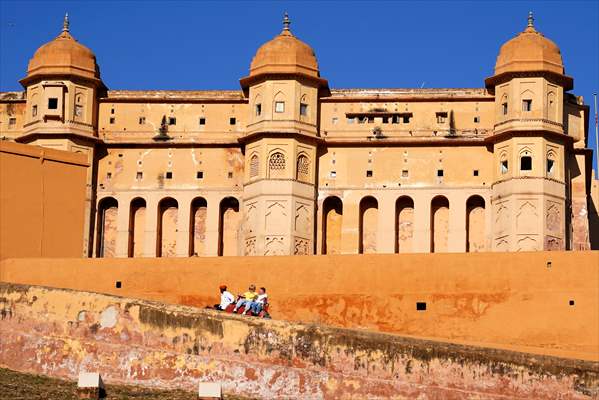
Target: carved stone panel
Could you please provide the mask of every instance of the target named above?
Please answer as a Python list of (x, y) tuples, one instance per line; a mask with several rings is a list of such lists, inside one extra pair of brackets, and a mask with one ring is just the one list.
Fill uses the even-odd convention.
[(516, 225), (518, 234), (538, 234), (538, 223), (537, 202), (534, 200), (521, 200), (516, 216)]
[(265, 224), (265, 231), (267, 234), (274, 235), (286, 234), (289, 232), (287, 202), (285, 201), (270, 201), (266, 203)]
[(535, 251), (539, 250), (538, 245), (538, 239), (537, 235), (518, 235), (517, 239), (516, 250), (519, 251)]
[(311, 241), (307, 239), (299, 238), (296, 237), (294, 241), (294, 255), (306, 255), (311, 254), (310, 248), (311, 246)]
[(287, 253), (285, 249), (284, 237), (280, 236), (267, 236), (265, 242), (265, 250), (264, 255), (286, 255)]
[(309, 235), (312, 229), (311, 224), (311, 211), (310, 213), (311, 208), (308, 204), (296, 203), (295, 220), (295, 231), (303, 235)]

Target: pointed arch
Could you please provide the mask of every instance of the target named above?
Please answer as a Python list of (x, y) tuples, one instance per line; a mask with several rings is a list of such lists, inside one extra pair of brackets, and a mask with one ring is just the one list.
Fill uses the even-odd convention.
[(239, 207), (239, 201), (237, 198), (230, 196), (222, 199), (219, 205), (219, 225), (218, 256), (230, 256), (238, 255), (238, 242), (240, 218)]
[(359, 222), (359, 254), (370, 253), (376, 253), (377, 251), (378, 214), (378, 200), (372, 196), (365, 196), (360, 202), (359, 213), (360, 211)]
[(97, 215), (97, 241), (96, 256), (110, 258), (115, 257), (116, 253), (117, 218), (118, 212), (118, 201), (113, 197), (104, 197), (98, 202)]
[(322, 254), (341, 254), (341, 246), (343, 214), (343, 202), (338, 196), (329, 196), (324, 200), (322, 210)]
[(402, 196), (397, 199), (395, 205), (395, 253), (403, 253), (412, 252), (413, 250), (412, 244), (413, 234), (414, 202), (412, 198), (408, 196)]
[(477, 252), (486, 251), (486, 243), (485, 212), (485, 200), (479, 195), (473, 195), (468, 198), (466, 204), (466, 252)]
[(156, 253), (156, 257), (174, 257), (176, 254), (176, 238), (178, 215), (178, 201), (171, 197), (167, 197), (160, 200), (158, 207), (157, 230)]
[(146, 200), (141, 197), (132, 198), (130, 205), (128, 237), (128, 257), (139, 257), (143, 256), (144, 250), (146, 206)]
[(430, 245), (430, 249), (431, 253), (438, 252), (447, 252), (448, 248), (449, 224), (449, 215), (450, 205), (448, 200), (445, 196), (439, 195), (432, 199), (431, 204), (431, 213), (430, 228), (431, 232), (430, 237), (431, 240)]
[(308, 156), (305, 152), (299, 152), (296, 163), (296, 180), (304, 182), (310, 182), (310, 170), (311, 166), (310, 164), (310, 160)]
[(250, 157), (249, 168), (249, 175), (250, 179), (258, 177), (260, 173), (260, 163), (258, 153), (254, 152), (255, 153), (252, 153)]
[(190, 210), (190, 227), (189, 231), (190, 235), (189, 240), (189, 256), (201, 256), (206, 255), (206, 229), (207, 207), (207, 202), (205, 198), (201, 197), (197, 197), (192, 200)]
[(285, 177), (286, 173), (286, 156), (285, 152), (281, 149), (274, 149), (269, 153), (268, 164), (268, 178), (281, 178)]

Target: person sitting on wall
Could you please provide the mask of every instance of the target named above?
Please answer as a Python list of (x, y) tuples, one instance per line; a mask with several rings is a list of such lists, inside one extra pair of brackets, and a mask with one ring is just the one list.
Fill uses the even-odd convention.
[(260, 287), (257, 298), (248, 305), (242, 314), (247, 315), (249, 311), (255, 315), (259, 315), (262, 310), (268, 301), (268, 297), (265, 287)]
[(258, 294), (256, 292), (256, 286), (253, 284), (251, 284), (248, 289), (249, 290), (242, 295), (241, 295), (232, 313), (236, 313), (239, 308), (243, 306), (248, 307), (251, 303), (253, 301), (257, 298)]
[(228, 291), (227, 290), (227, 286), (225, 285), (220, 285), (219, 289), (221, 294), (220, 300), (220, 304), (217, 304), (213, 307), (218, 310), (225, 311), (228, 306), (233, 303), (235, 299), (233, 294)]

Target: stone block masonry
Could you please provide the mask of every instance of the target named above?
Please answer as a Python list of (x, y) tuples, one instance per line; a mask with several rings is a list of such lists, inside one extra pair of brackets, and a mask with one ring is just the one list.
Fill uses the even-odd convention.
[(482, 398), (589, 399), (598, 396), (599, 363), (409, 338), (393, 335), (279, 321), (269, 321), (230, 315), (187, 307), (79, 291), (2, 283), (0, 287), (0, 363), (11, 369), (73, 379), (83, 370), (100, 372), (107, 384), (125, 383), (157, 388), (179, 388), (193, 391), (200, 382), (222, 381), (224, 392), (250, 397), (320, 399), (355, 398)]

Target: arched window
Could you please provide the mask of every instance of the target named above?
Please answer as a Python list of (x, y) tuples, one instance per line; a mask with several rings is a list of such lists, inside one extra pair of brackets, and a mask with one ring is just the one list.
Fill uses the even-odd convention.
[(285, 155), (281, 152), (275, 152), (270, 155), (269, 160), (269, 177), (280, 177), (284, 176), (286, 166)]
[(509, 170), (509, 166), (507, 156), (507, 152), (506, 154), (505, 152), (501, 154), (500, 159), (500, 171), (502, 175), (507, 174)]
[(550, 150), (547, 154), (546, 167), (547, 176), (552, 177), (556, 175), (556, 156), (554, 152)]
[(501, 112), (504, 116), (508, 114), (508, 96), (504, 94), (501, 99)]
[(526, 149), (525, 149), (520, 152), (520, 171), (532, 171), (532, 160), (532, 154), (530, 150)]
[(305, 95), (303, 95), (300, 101), (300, 116), (303, 117), (307, 117), (308, 115), (308, 107), (307, 96)]
[(250, 178), (254, 178), (258, 176), (259, 174), (259, 158), (257, 154), (253, 154), (250, 159)]
[(262, 100), (260, 95), (257, 95), (255, 98), (254, 103), (255, 115), (256, 117), (260, 117), (262, 113)]
[(296, 179), (300, 181), (308, 181), (310, 176), (309, 177), (310, 169), (310, 164), (309, 160), (307, 156), (303, 154), (300, 154), (297, 160), (297, 166)]

